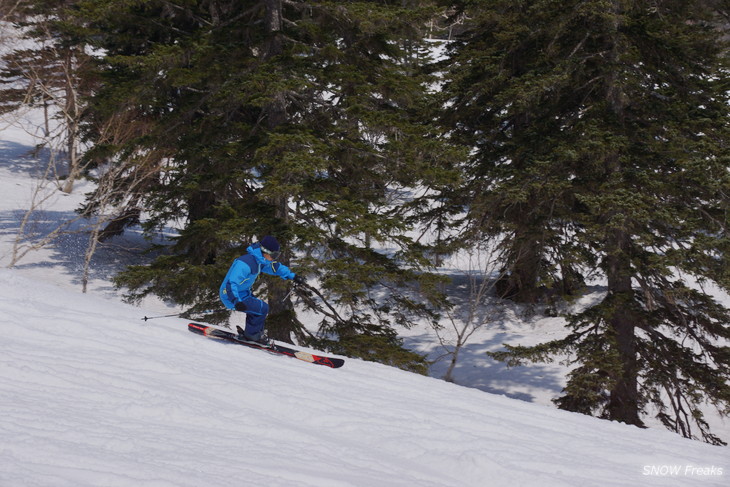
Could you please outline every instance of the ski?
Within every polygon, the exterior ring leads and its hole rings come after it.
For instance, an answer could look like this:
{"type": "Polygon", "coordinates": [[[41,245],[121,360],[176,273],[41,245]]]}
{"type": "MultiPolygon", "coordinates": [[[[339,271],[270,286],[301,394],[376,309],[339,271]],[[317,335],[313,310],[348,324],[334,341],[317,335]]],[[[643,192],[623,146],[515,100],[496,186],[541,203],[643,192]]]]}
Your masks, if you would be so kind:
{"type": "Polygon", "coordinates": [[[246,346],[250,348],[262,350],[277,354],[289,356],[304,361],[333,368],[338,368],[344,366],[344,359],[328,357],[322,356],[276,344],[276,343],[269,347],[246,341],[239,339],[237,334],[206,325],[194,323],[188,323],[188,331],[211,338],[230,342],[246,346]]]}

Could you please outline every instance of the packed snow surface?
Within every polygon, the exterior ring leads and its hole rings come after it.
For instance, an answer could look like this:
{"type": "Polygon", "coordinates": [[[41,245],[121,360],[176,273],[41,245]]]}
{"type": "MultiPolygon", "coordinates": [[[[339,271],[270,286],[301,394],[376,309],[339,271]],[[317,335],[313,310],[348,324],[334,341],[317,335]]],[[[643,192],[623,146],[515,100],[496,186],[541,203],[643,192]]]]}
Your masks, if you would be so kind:
{"type": "Polygon", "coordinates": [[[727,485],[728,449],[688,440],[661,430],[643,430],[491,394],[377,364],[348,359],[342,369],[332,369],[204,338],[186,331],[186,321],[174,318],[143,322],[141,309],[110,300],[67,290],[4,269],[0,271],[0,312],[3,333],[0,342],[0,486],[289,486],[633,486],[638,485],[691,486],[727,485]]]}

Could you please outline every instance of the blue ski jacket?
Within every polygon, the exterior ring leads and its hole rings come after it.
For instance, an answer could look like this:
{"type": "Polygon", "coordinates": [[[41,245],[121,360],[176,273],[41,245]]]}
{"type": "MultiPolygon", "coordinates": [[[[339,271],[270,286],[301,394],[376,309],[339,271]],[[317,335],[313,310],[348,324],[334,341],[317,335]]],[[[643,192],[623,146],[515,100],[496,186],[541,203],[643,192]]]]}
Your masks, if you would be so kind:
{"type": "Polygon", "coordinates": [[[235,259],[221,285],[219,293],[221,301],[229,309],[234,309],[235,303],[251,296],[251,288],[261,272],[278,276],[286,280],[294,279],[295,274],[286,266],[274,261],[269,261],[264,258],[259,243],[254,243],[247,248],[247,254],[235,259]]]}

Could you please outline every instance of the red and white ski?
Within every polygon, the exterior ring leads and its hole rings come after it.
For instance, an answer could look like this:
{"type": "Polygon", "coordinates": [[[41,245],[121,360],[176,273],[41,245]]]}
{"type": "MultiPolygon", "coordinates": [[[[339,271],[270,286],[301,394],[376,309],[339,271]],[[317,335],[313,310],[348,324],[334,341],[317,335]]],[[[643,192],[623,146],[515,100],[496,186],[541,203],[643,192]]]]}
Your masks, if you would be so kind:
{"type": "Polygon", "coordinates": [[[194,323],[188,323],[188,330],[194,333],[209,337],[214,339],[223,340],[256,349],[264,350],[273,353],[293,357],[308,362],[333,368],[338,368],[344,366],[344,359],[322,356],[276,344],[276,343],[269,347],[246,341],[239,339],[236,334],[207,325],[194,323]]]}

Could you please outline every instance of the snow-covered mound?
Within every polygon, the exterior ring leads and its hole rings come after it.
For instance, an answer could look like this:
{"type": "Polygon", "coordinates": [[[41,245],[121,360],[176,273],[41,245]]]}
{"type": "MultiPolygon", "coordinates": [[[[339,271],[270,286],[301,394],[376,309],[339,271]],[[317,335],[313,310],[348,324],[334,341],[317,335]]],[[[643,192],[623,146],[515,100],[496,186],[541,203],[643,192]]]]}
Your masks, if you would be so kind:
{"type": "Polygon", "coordinates": [[[730,467],[728,449],[685,439],[666,431],[639,429],[482,392],[380,365],[348,358],[342,369],[331,369],[207,339],[187,332],[185,320],[173,318],[142,322],[143,310],[95,295],[87,295],[27,277],[14,270],[1,269],[0,280],[0,486],[133,486],[418,486],[422,487],[467,486],[726,486],[730,467]]]}

